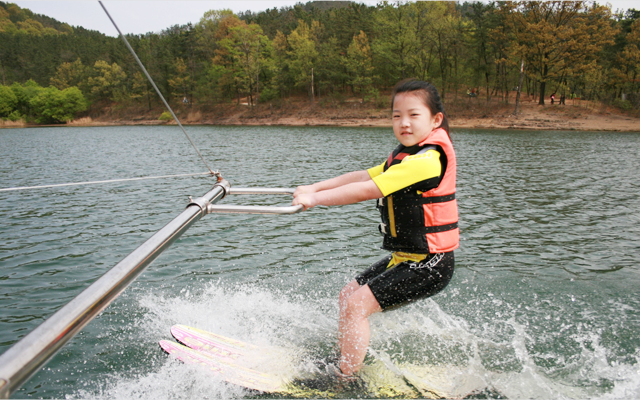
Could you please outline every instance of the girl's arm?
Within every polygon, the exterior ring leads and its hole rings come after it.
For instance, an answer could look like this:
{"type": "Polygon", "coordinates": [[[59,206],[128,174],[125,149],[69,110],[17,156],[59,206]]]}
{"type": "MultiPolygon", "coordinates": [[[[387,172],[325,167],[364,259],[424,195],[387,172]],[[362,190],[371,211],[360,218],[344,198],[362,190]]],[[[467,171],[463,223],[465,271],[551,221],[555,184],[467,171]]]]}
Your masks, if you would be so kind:
{"type": "Polygon", "coordinates": [[[293,194],[294,198],[301,194],[308,193],[313,193],[342,186],[350,183],[359,182],[363,182],[371,179],[366,169],[361,171],[355,171],[344,174],[337,177],[315,183],[311,185],[303,186],[299,186],[293,194]]]}
{"type": "Polygon", "coordinates": [[[373,181],[366,170],[349,173],[327,180],[316,183],[312,185],[298,187],[294,194],[293,205],[302,204],[306,209],[321,205],[329,206],[350,204],[372,199],[383,197],[382,193],[373,181]]]}

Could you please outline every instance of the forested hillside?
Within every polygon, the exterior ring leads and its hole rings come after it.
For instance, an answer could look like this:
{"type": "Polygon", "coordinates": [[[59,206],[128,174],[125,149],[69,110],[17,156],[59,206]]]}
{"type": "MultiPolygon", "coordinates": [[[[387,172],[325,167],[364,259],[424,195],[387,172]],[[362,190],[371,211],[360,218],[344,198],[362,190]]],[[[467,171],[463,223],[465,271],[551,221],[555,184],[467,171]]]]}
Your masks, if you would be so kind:
{"type": "MultiPolygon", "coordinates": [[[[313,102],[337,105],[349,98],[387,107],[385,93],[400,79],[414,77],[435,82],[446,102],[467,95],[507,101],[519,87],[526,94],[547,103],[550,96],[599,100],[636,113],[640,108],[640,12],[632,9],[623,15],[614,15],[609,7],[586,2],[497,2],[487,3],[425,2],[383,2],[374,7],[352,2],[314,2],[260,12],[235,14],[228,10],[210,10],[196,25],[172,26],[159,33],[127,36],[129,41],[168,100],[179,105],[184,102],[204,110],[221,103],[278,104],[287,98],[303,96],[313,102]]],[[[78,27],[73,27],[8,3],[0,2],[0,118],[21,118],[43,122],[64,122],[83,110],[98,111],[104,108],[151,109],[159,101],[121,40],[78,27]],[[68,110],[51,111],[66,105],[68,110]]]]}

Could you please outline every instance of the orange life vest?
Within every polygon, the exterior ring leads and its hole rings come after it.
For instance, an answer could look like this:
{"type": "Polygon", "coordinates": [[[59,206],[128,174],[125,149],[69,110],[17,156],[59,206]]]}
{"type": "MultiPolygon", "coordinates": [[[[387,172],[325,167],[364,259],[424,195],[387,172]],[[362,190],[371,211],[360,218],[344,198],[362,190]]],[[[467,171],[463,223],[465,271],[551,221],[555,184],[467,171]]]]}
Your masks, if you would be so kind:
{"type": "Polygon", "coordinates": [[[425,183],[419,182],[389,195],[379,200],[378,206],[381,212],[382,222],[379,229],[384,236],[383,248],[392,251],[400,251],[416,253],[428,253],[433,254],[453,251],[459,246],[458,211],[455,197],[456,185],[456,158],[452,144],[446,132],[439,127],[431,133],[423,142],[407,148],[401,145],[392,152],[384,166],[385,171],[390,167],[401,162],[405,157],[419,153],[438,146],[444,151],[447,160],[446,168],[438,186],[434,188],[424,187],[425,183]]]}

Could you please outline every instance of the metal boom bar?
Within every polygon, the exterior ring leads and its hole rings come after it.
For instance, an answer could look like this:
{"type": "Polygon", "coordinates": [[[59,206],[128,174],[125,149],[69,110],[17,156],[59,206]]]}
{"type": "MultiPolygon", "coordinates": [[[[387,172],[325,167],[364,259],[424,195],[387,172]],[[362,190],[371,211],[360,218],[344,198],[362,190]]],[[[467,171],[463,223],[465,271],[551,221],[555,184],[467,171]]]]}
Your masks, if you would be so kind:
{"type": "Polygon", "coordinates": [[[219,200],[224,197],[228,189],[228,182],[222,180],[201,198],[192,203],[180,214],[71,301],[0,356],[0,398],[7,398],[25,382],[63,346],[96,316],[102,311],[128,286],[133,282],[160,253],[178,239],[180,235],[207,213],[203,206],[219,200]]]}

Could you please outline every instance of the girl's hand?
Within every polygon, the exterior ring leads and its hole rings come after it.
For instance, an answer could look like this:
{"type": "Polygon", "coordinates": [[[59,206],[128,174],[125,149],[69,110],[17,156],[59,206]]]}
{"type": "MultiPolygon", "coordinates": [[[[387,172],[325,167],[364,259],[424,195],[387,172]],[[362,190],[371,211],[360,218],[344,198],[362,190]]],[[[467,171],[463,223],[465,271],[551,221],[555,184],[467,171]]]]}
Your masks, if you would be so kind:
{"type": "Polygon", "coordinates": [[[295,197],[292,203],[292,205],[299,205],[299,204],[303,205],[305,211],[308,209],[315,207],[317,204],[315,197],[312,193],[302,193],[295,197]]]}
{"type": "Polygon", "coordinates": [[[317,190],[313,189],[312,185],[308,185],[304,186],[298,186],[294,192],[293,195],[294,199],[303,194],[309,194],[317,192],[315,191],[317,190]]]}

